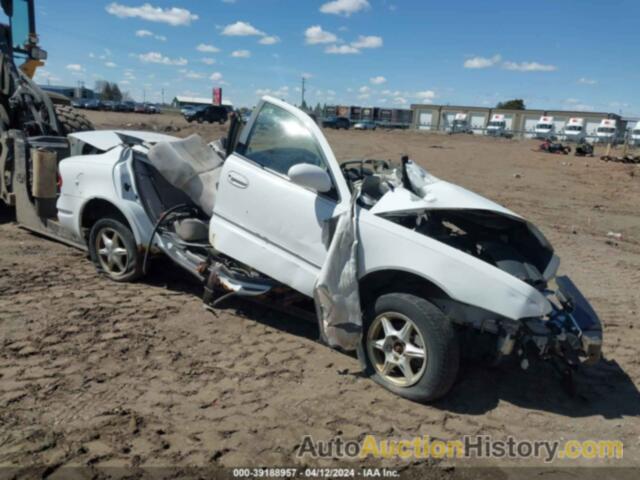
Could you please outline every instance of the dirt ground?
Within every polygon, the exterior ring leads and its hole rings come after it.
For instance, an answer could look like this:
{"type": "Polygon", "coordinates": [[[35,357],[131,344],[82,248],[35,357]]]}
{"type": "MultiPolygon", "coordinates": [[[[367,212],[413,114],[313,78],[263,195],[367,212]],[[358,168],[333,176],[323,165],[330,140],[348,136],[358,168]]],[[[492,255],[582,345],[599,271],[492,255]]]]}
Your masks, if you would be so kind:
{"type": "MultiPolygon", "coordinates": [[[[640,167],[606,163],[597,159],[535,153],[536,142],[396,131],[384,132],[328,131],[327,136],[339,158],[381,158],[397,160],[406,153],[440,177],[481,193],[534,221],[549,238],[562,259],[561,272],[570,275],[599,313],[605,326],[604,361],[577,377],[577,396],[568,397],[552,369],[544,367],[523,371],[511,364],[491,369],[483,365],[465,364],[449,397],[429,406],[400,399],[361,375],[358,360],[318,344],[316,327],[273,311],[238,302],[214,314],[202,309],[200,288],[168,262],[155,262],[151,276],[136,284],[117,284],[98,276],[84,253],[18,229],[8,209],[1,209],[0,234],[0,466],[13,467],[11,475],[68,478],[68,466],[83,466],[99,478],[107,467],[167,467],[171,477],[186,473],[188,467],[266,466],[332,464],[296,458],[295,453],[305,434],[324,441],[338,436],[360,440],[368,433],[384,438],[406,438],[425,435],[440,439],[458,439],[464,435],[490,435],[496,439],[623,440],[625,458],[616,461],[558,460],[542,472],[546,478],[564,478],[560,467],[603,465],[640,467],[640,370],[638,313],[640,309],[640,167]]],[[[197,131],[209,141],[224,135],[224,126],[189,126],[177,116],[91,113],[97,127],[168,130],[181,137],[197,131]]],[[[431,462],[397,464],[410,479],[427,476],[467,478],[461,461],[442,462],[450,468],[434,469],[431,462]]],[[[543,461],[483,461],[494,468],[479,473],[492,478],[507,478],[532,473],[507,467],[525,465],[545,468],[543,461]]]]}

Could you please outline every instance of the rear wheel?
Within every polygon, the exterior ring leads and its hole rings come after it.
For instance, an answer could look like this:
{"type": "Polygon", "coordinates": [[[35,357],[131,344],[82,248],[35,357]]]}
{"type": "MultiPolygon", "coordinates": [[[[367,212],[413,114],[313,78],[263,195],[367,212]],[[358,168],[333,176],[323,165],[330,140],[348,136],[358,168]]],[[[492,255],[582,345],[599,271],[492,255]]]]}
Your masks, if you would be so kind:
{"type": "Polygon", "coordinates": [[[374,306],[365,316],[365,333],[358,349],[358,356],[364,361],[366,372],[375,381],[389,390],[401,396],[415,401],[426,402],[435,400],[445,395],[450,389],[456,378],[459,364],[460,352],[457,334],[451,321],[434,305],[422,298],[409,294],[392,293],[383,295],[377,299],[374,306]]]}
{"type": "Polygon", "coordinates": [[[56,115],[62,131],[63,136],[71,133],[94,130],[95,129],[92,123],[82,114],[78,112],[72,107],[65,105],[54,105],[56,115]]]}
{"type": "Polygon", "coordinates": [[[115,281],[120,282],[131,282],[142,276],[142,260],[137,248],[134,236],[131,230],[119,220],[112,218],[104,218],[97,221],[91,229],[89,239],[89,255],[99,271],[115,281]]]}

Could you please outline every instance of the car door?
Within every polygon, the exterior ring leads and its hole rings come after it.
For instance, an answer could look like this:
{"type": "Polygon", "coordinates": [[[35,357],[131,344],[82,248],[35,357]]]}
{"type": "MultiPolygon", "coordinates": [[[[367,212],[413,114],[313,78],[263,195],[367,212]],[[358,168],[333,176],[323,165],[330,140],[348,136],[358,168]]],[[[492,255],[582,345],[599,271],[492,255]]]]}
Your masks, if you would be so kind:
{"type": "Polygon", "coordinates": [[[225,161],[220,178],[210,229],[211,244],[219,251],[307,295],[312,295],[313,287],[327,253],[329,221],[348,207],[350,192],[332,151],[317,125],[305,113],[282,101],[267,97],[261,101],[241,134],[235,151],[225,161]],[[318,193],[291,181],[287,175],[290,167],[300,163],[309,163],[324,168],[332,179],[333,189],[326,193],[318,193]]]}

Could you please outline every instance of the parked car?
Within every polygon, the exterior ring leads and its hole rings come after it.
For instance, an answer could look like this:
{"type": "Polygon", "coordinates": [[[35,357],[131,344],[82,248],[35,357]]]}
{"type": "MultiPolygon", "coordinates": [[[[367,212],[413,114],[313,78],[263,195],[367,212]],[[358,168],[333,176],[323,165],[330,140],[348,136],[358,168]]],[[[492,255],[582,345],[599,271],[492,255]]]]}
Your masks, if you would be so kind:
{"type": "Polygon", "coordinates": [[[384,161],[352,161],[341,165],[319,127],[302,110],[274,98],[264,96],[244,127],[233,121],[226,139],[208,146],[196,135],[183,140],[150,132],[110,131],[84,132],[70,135],[77,151],[94,153],[69,157],[60,162],[61,189],[57,205],[59,224],[76,242],[85,244],[98,270],[115,281],[131,281],[145,274],[148,253],[157,249],[205,284],[205,301],[214,307],[229,296],[268,296],[271,305],[285,292],[290,312],[295,298],[315,298],[316,284],[331,254],[327,239],[350,211],[358,230],[358,242],[345,245],[356,259],[355,280],[364,323],[348,323],[360,335],[356,348],[366,374],[394,393],[416,401],[430,401],[447,394],[457,377],[462,338],[473,338],[473,331],[493,336],[492,350],[497,359],[514,354],[524,369],[532,359],[550,360],[565,372],[600,359],[602,330],[599,318],[570,279],[556,275],[560,261],[549,242],[533,224],[506,208],[458,186],[436,178],[405,158],[397,168],[384,161]]]}
{"type": "Polygon", "coordinates": [[[102,101],[102,110],[109,111],[115,111],[117,102],[109,100],[105,100],[107,101],[102,101]]]}
{"type": "Polygon", "coordinates": [[[351,127],[351,123],[349,119],[345,117],[340,117],[332,116],[323,119],[322,124],[324,128],[344,129],[348,129],[351,127]]]}
{"type": "Polygon", "coordinates": [[[87,99],[77,98],[79,99],[72,99],[71,102],[71,106],[78,109],[85,108],[85,105],[87,101],[87,99]]]}
{"type": "Polygon", "coordinates": [[[363,120],[354,124],[353,128],[356,130],[376,130],[377,126],[376,123],[370,120],[363,120]]]}
{"type": "Polygon", "coordinates": [[[91,110],[101,110],[103,106],[103,105],[101,101],[97,99],[88,99],[84,104],[84,108],[91,110]]]}
{"type": "Polygon", "coordinates": [[[228,110],[226,107],[213,105],[207,105],[184,111],[184,118],[190,123],[195,121],[202,124],[203,122],[224,124],[228,119],[228,110]]]}
{"type": "Polygon", "coordinates": [[[155,105],[151,104],[145,104],[145,113],[152,114],[156,114],[160,112],[159,108],[155,105]]]}
{"type": "Polygon", "coordinates": [[[132,101],[124,101],[119,105],[120,111],[127,112],[134,112],[135,110],[136,103],[132,101]]]}
{"type": "Polygon", "coordinates": [[[134,112],[137,113],[147,113],[146,111],[146,107],[144,104],[140,103],[136,103],[134,107],[134,112]]]}

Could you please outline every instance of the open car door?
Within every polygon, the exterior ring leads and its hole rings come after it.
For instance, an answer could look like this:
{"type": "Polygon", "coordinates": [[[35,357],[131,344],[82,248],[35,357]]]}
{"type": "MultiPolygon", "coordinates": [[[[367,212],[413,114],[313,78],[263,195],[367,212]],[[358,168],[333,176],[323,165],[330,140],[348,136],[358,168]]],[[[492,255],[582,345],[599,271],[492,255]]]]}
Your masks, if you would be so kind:
{"type": "Polygon", "coordinates": [[[315,282],[326,257],[329,243],[329,221],[349,207],[350,192],[333,152],[321,131],[309,116],[295,107],[277,99],[266,97],[261,100],[241,134],[235,150],[225,161],[219,182],[217,195],[210,227],[210,241],[216,250],[257,270],[262,273],[311,297],[315,282]],[[329,176],[332,186],[329,191],[321,193],[296,183],[289,176],[291,166],[309,164],[323,169],[329,176]]]}

